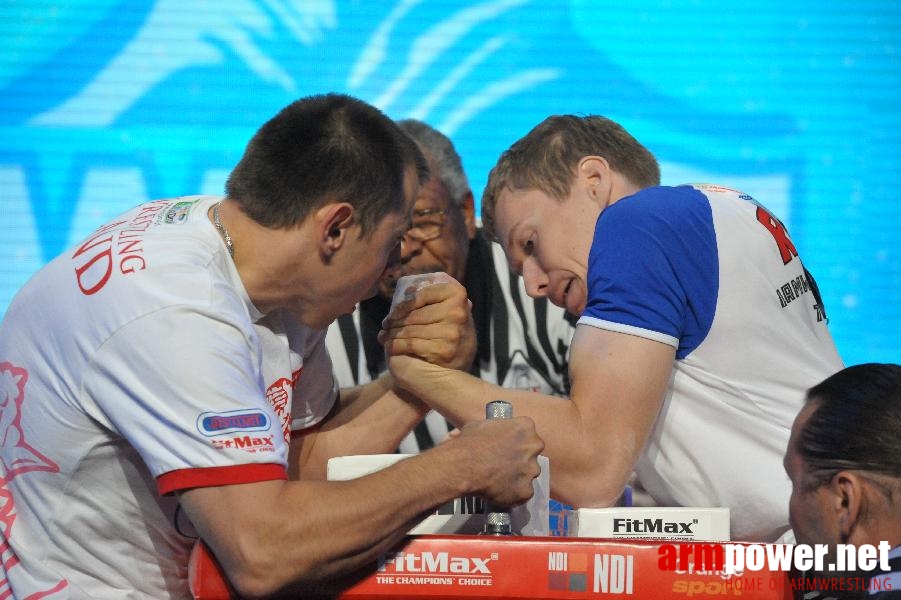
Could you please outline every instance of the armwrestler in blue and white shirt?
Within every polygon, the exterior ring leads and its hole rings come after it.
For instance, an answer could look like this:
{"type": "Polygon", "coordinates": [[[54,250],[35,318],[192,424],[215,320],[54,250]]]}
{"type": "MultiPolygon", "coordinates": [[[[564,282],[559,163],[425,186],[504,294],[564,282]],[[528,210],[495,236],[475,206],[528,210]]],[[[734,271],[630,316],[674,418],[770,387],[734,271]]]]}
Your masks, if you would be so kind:
{"type": "Polygon", "coordinates": [[[659,168],[653,155],[617,124],[601,117],[550,117],[505,152],[491,173],[483,199],[483,220],[503,247],[513,269],[522,274],[529,295],[546,298],[580,316],[570,353],[571,402],[539,394],[500,388],[404,357],[392,359],[390,367],[397,378],[456,424],[479,418],[477,399],[492,397],[512,401],[515,414],[531,416],[536,422],[550,459],[552,496],[579,507],[611,506],[633,470],[656,501],[664,505],[730,507],[733,540],[772,541],[789,531],[787,507],[791,486],[780,465],[792,423],[807,388],[843,367],[826,325],[820,296],[783,225],[748,195],[715,185],[659,187],[659,168]]]}

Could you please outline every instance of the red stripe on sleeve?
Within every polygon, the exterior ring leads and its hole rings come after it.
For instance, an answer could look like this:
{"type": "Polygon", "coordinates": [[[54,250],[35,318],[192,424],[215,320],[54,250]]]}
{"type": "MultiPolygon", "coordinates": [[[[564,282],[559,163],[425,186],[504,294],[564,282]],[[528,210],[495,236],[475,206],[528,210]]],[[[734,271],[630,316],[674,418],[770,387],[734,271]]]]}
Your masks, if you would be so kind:
{"type": "Polygon", "coordinates": [[[157,478],[158,491],[162,495],[169,494],[177,490],[192,488],[239,484],[275,480],[287,480],[287,472],[285,466],[281,464],[270,463],[260,464],[253,463],[249,464],[213,467],[182,469],[165,473],[157,478]]]}

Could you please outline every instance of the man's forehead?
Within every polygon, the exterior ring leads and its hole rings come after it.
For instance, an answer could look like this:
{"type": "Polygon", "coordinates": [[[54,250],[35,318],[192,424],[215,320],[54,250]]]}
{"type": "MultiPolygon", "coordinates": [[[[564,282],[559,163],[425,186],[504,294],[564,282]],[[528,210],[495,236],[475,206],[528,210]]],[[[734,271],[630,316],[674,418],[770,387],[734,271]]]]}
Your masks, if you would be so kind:
{"type": "Polygon", "coordinates": [[[449,191],[440,179],[432,175],[428,180],[421,185],[418,191],[414,205],[414,209],[435,208],[442,209],[450,207],[452,204],[449,191]]]}
{"type": "Polygon", "coordinates": [[[495,204],[495,210],[498,211],[502,210],[514,213],[532,210],[531,206],[539,200],[547,199],[547,194],[538,189],[530,188],[515,188],[507,185],[497,196],[495,204]]]}
{"type": "Polygon", "coordinates": [[[410,168],[406,170],[404,180],[404,203],[403,205],[406,213],[410,213],[413,209],[420,192],[421,186],[417,172],[414,169],[410,168]]]}
{"type": "Polygon", "coordinates": [[[816,399],[811,399],[804,404],[795,419],[792,429],[793,432],[797,431],[798,432],[802,431],[810,419],[811,415],[815,412],[819,405],[819,401],[816,399]]]}
{"type": "Polygon", "coordinates": [[[790,464],[790,460],[799,460],[798,447],[800,436],[810,417],[817,408],[817,402],[814,400],[806,403],[799,412],[794,421],[792,426],[786,454],[786,464],[790,464]]]}
{"type": "Polygon", "coordinates": [[[494,208],[494,219],[498,236],[503,238],[522,221],[526,219],[533,213],[535,208],[530,200],[537,192],[525,190],[506,188],[497,198],[494,208]]]}

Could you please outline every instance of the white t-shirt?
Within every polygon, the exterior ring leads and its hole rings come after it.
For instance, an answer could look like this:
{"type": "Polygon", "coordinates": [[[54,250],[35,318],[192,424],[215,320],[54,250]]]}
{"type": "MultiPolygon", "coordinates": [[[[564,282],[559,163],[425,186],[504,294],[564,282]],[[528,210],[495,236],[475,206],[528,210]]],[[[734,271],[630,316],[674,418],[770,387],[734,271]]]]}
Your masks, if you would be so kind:
{"type": "Polygon", "coordinates": [[[51,262],[29,281],[12,302],[0,328],[0,455],[3,483],[0,493],[0,529],[4,538],[0,589],[11,589],[14,597],[81,598],[189,598],[186,561],[196,536],[171,491],[285,478],[289,431],[309,427],[326,416],[336,397],[330,361],[323,342],[324,332],[310,331],[278,311],[264,316],[251,304],[224,244],[208,218],[208,209],[221,198],[196,196],[148,202],[124,214],[51,262]]]}
{"type": "Polygon", "coordinates": [[[843,367],[826,324],[824,309],[811,276],[807,273],[783,225],[749,196],[717,185],[647,188],[604,209],[598,220],[589,259],[589,300],[578,324],[642,336],[677,348],[672,377],[657,421],[636,470],[642,483],[660,505],[730,507],[733,540],[772,541],[788,529],[788,503],[792,486],[781,465],[792,424],[808,389],[843,367]]]}

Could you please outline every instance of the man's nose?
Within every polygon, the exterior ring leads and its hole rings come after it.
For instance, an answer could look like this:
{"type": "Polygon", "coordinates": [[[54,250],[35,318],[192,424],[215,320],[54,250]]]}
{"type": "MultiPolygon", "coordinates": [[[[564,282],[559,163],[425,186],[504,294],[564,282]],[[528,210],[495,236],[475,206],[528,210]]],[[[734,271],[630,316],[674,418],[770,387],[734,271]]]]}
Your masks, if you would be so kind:
{"type": "Polygon", "coordinates": [[[526,291],[529,296],[535,298],[545,297],[547,293],[548,278],[544,271],[536,262],[533,258],[529,257],[523,262],[522,271],[522,275],[526,291]]]}
{"type": "Polygon", "coordinates": [[[400,254],[400,264],[406,263],[412,256],[421,253],[424,246],[423,242],[416,239],[409,235],[405,235],[402,239],[400,254]]]}

